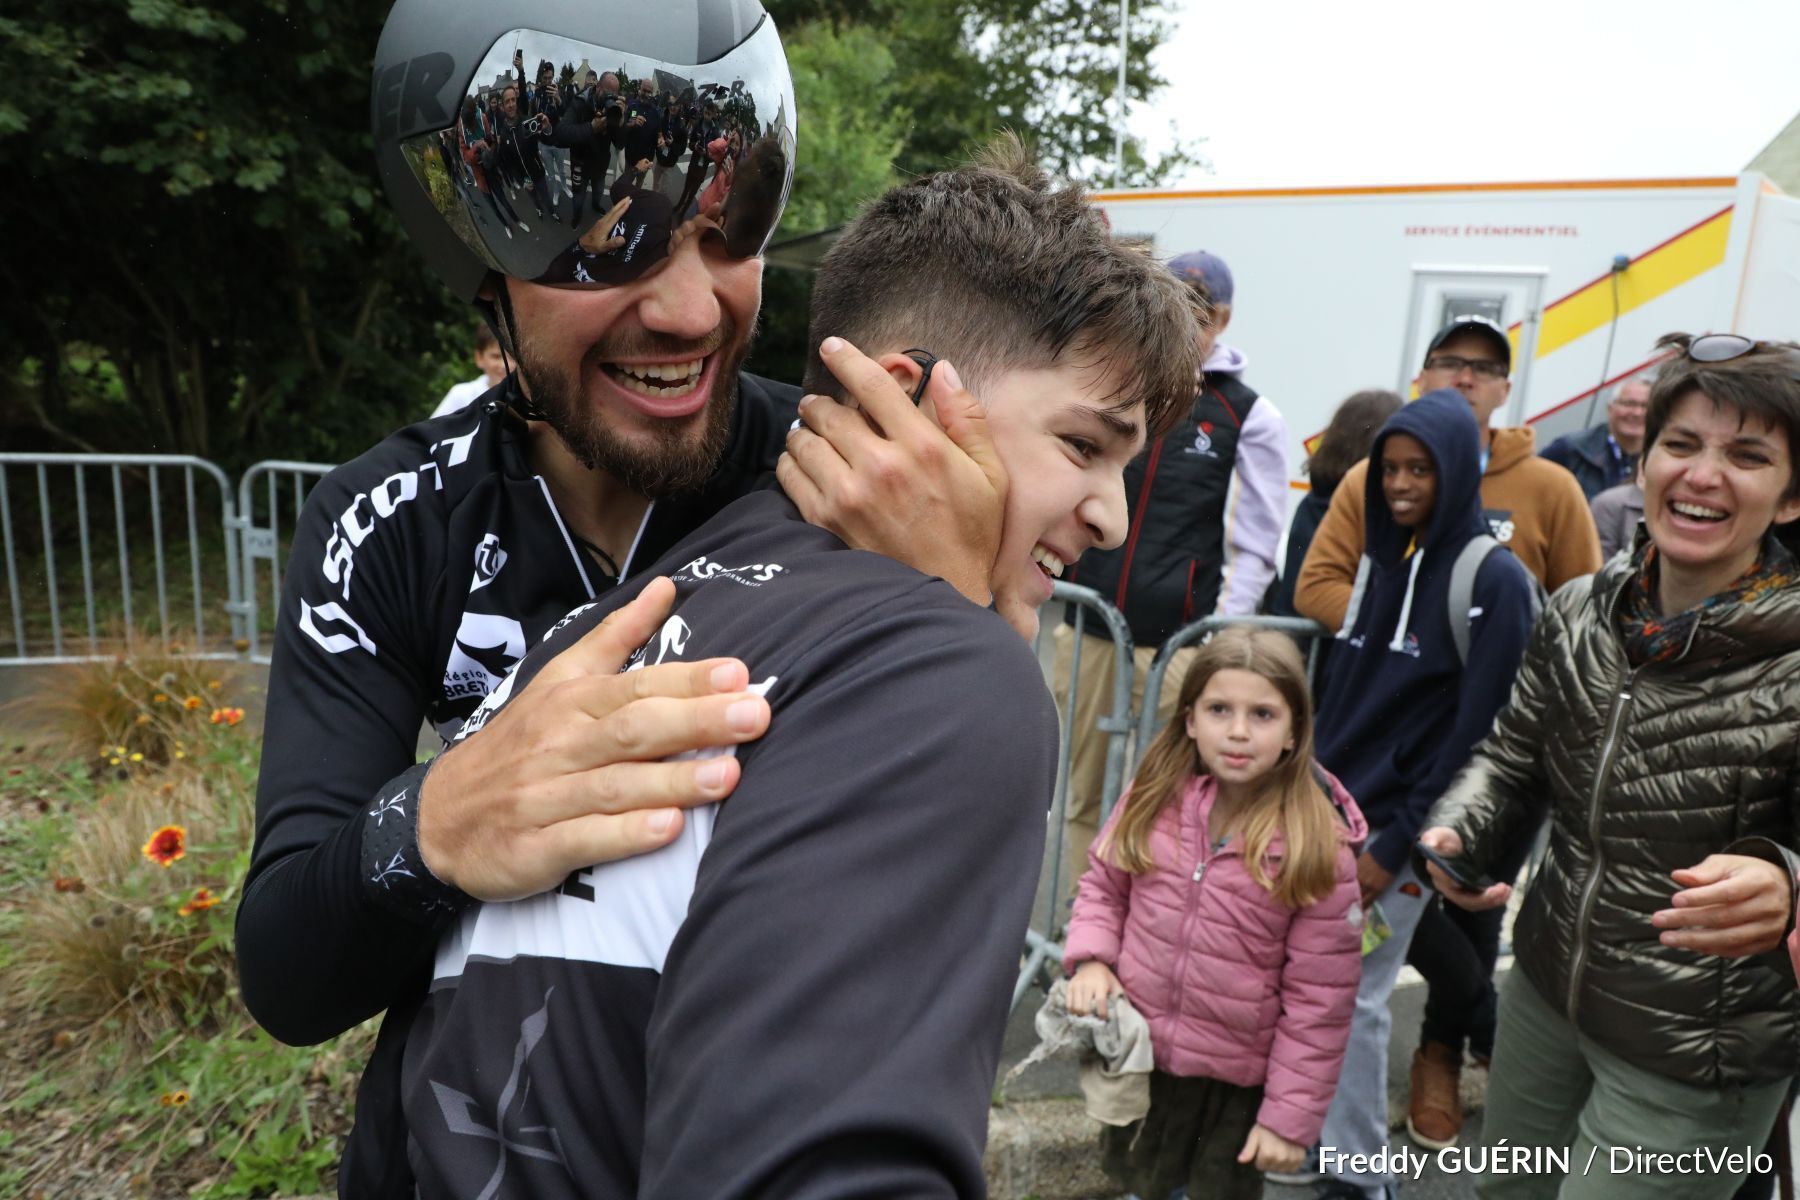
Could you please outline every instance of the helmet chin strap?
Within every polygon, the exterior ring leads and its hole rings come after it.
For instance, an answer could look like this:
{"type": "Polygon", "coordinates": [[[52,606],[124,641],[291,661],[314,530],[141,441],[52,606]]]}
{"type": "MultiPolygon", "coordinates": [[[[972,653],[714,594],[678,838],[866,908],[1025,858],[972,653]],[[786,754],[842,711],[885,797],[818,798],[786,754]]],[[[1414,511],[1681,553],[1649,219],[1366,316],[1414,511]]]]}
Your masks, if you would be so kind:
{"type": "Polygon", "coordinates": [[[516,353],[517,339],[517,322],[511,306],[506,277],[495,272],[492,277],[497,302],[478,296],[472,302],[495,334],[509,381],[507,396],[509,403],[516,415],[526,420],[544,420],[546,415],[525,393],[509,352],[511,346],[516,353]]]}

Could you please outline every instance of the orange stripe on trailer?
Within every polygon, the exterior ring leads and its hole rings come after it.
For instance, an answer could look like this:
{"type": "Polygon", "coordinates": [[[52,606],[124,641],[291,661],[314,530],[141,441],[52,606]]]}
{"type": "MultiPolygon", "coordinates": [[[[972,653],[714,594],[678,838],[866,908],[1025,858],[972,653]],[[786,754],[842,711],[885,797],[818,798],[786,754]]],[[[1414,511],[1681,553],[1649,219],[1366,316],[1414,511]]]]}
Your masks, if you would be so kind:
{"type": "Polygon", "coordinates": [[[1093,192],[1088,196],[1093,201],[1115,202],[1192,199],[1273,198],[1322,196],[1393,195],[1483,192],[1586,190],[1627,190],[1734,187],[1738,181],[1733,177],[1701,177],[1697,178],[1663,178],[1632,180],[1537,181],[1503,183],[1459,183],[1408,185],[1328,186],[1280,188],[1256,188],[1093,192]]]}

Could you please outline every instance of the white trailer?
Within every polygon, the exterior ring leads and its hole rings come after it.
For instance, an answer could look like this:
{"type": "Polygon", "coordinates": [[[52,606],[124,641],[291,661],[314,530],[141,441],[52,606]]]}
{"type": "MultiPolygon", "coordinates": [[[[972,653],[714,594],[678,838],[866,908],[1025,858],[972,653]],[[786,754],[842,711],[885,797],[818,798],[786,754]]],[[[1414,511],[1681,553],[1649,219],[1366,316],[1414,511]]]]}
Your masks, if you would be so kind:
{"type": "Polygon", "coordinates": [[[1800,340],[1800,204],[1756,172],[1736,178],[1287,189],[1101,192],[1094,197],[1120,235],[1150,238],[1160,258],[1202,248],[1222,256],[1235,276],[1236,296],[1227,340],[1250,356],[1246,379],[1278,405],[1289,424],[1291,476],[1300,488],[1306,449],[1342,398],[1364,387],[1390,387],[1407,396],[1431,334],[1454,316],[1480,312],[1510,329],[1514,344],[1513,390],[1496,423],[1535,425],[1540,448],[1555,436],[1600,421],[1611,386],[1650,364],[1654,339],[1668,331],[1725,332],[1800,340]]]}

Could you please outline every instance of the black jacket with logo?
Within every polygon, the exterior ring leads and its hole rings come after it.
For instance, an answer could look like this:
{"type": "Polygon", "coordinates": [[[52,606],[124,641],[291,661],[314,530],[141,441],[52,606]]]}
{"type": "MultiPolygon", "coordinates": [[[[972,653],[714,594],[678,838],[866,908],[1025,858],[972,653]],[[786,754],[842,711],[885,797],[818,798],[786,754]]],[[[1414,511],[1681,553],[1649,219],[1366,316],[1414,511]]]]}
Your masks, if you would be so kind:
{"type": "MultiPolygon", "coordinates": [[[[457,413],[409,426],[317,484],[295,530],[275,636],[257,806],[256,842],[237,920],[237,948],[244,1000],[258,1020],[279,1039],[294,1044],[321,1042],[390,1007],[417,1002],[428,980],[435,934],[372,903],[360,861],[360,820],[386,783],[413,767],[422,720],[450,734],[562,615],[612,588],[593,556],[578,547],[525,456],[524,425],[496,403],[497,391],[457,413]]],[[[763,479],[782,449],[798,396],[797,389],[742,375],[728,447],[715,476],[698,493],[652,505],[625,570],[634,573],[763,479]]]]}
{"type": "Polygon", "coordinates": [[[1124,482],[1131,521],[1125,543],[1116,549],[1084,553],[1070,580],[1091,588],[1123,612],[1137,646],[1158,646],[1180,627],[1212,613],[1217,606],[1224,555],[1224,511],[1236,458],[1238,434],[1259,396],[1234,373],[1208,372],[1187,418],[1128,465],[1124,482]]]}
{"type": "MultiPolygon", "coordinates": [[[[1055,711],[1030,648],[1002,621],[938,581],[882,556],[856,551],[802,520],[783,494],[764,491],[732,505],[654,567],[678,587],[675,612],[626,668],[727,655],[742,659],[773,710],[768,734],[736,751],[743,775],[727,803],[691,810],[676,842],[654,854],[575,872],[558,889],[519,901],[466,906],[443,932],[401,1059],[371,1063],[374,1087],[399,1090],[402,1128],[360,1106],[345,1175],[404,1157],[423,1196],[697,1197],[979,1196],[988,1107],[1017,957],[1034,892],[1055,768],[1055,711]]],[[[637,592],[640,580],[569,616],[468,722],[474,732],[552,658],[637,592]]],[[[369,839],[384,837],[380,804],[363,823],[369,839]]]]}

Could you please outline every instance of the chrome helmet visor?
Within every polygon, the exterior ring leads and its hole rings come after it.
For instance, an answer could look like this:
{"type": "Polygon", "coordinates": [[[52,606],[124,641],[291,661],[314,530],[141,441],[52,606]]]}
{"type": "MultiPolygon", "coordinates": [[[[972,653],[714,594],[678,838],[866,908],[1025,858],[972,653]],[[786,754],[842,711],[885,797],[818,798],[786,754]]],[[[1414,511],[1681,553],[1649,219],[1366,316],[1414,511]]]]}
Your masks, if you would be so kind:
{"type": "Polygon", "coordinates": [[[400,149],[418,184],[461,241],[490,269],[543,285],[583,288],[614,286],[637,279],[667,259],[685,239],[715,238],[734,259],[760,256],[775,230],[792,185],[795,144],[795,104],[786,62],[773,22],[764,18],[755,33],[714,62],[685,66],[521,28],[503,35],[484,56],[449,127],[403,139],[400,149]]]}

